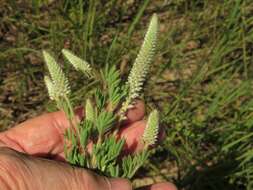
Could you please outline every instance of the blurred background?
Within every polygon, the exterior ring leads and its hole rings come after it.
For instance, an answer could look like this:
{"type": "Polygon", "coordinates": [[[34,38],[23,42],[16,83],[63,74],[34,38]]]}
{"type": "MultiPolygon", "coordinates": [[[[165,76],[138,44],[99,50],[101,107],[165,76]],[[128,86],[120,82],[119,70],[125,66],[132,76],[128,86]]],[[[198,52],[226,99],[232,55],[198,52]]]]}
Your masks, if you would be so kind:
{"type": "Polygon", "coordinates": [[[161,112],[162,125],[166,128],[166,137],[153,155],[150,161],[135,177],[134,183],[138,186],[164,180],[174,182],[181,189],[200,190],[253,189],[253,93],[252,89],[253,71],[253,0],[26,0],[0,0],[0,129],[4,130],[41,113],[55,110],[54,104],[49,100],[43,80],[43,76],[46,71],[41,55],[41,50],[46,49],[53,52],[70,78],[73,94],[71,98],[75,105],[82,105],[86,95],[93,88],[93,84],[80,74],[64,63],[60,52],[61,48],[68,48],[88,61],[94,67],[101,68],[107,63],[116,65],[121,71],[122,77],[125,77],[137,54],[142,42],[149,21],[153,13],[157,13],[160,21],[160,28],[158,52],[151,70],[144,92],[148,111],[156,106],[161,112]]]}

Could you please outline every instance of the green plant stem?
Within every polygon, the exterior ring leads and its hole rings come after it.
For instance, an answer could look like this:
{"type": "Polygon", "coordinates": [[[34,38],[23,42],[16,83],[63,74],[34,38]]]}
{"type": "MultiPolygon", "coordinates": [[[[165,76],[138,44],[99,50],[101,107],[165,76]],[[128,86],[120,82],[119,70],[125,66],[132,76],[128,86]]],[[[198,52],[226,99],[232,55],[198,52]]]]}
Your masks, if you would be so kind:
{"type": "Polygon", "coordinates": [[[68,97],[66,96],[64,96],[64,100],[66,101],[67,105],[67,110],[65,110],[65,112],[67,115],[71,128],[74,129],[77,135],[78,141],[79,146],[80,144],[81,151],[84,155],[84,156],[86,155],[86,151],[85,147],[83,147],[80,136],[80,132],[77,126],[78,125],[76,121],[74,111],[70,101],[68,97]]]}

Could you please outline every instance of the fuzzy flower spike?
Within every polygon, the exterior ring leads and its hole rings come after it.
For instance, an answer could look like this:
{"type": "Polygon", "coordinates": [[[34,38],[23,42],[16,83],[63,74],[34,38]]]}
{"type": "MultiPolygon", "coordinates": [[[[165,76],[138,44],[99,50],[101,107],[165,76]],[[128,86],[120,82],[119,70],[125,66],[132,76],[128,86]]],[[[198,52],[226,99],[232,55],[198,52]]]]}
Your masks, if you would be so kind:
{"type": "Polygon", "coordinates": [[[124,115],[127,110],[127,109],[131,108],[132,104],[133,104],[133,100],[140,96],[140,94],[143,88],[143,84],[148,73],[150,65],[152,62],[154,57],[157,44],[158,22],[158,18],[156,14],[154,14],[150,22],[147,32],[145,36],[144,41],[139,52],[135,61],[128,77],[127,85],[129,89],[128,95],[125,102],[124,102],[120,113],[124,115]]]}
{"type": "Polygon", "coordinates": [[[148,118],[147,124],[142,137],[143,142],[145,146],[146,147],[154,145],[157,141],[159,129],[159,114],[157,110],[153,110],[150,114],[148,118]]]}
{"type": "Polygon", "coordinates": [[[50,98],[50,99],[54,100],[58,100],[61,97],[63,97],[69,94],[70,93],[70,89],[68,80],[61,68],[57,63],[55,59],[46,51],[44,49],[43,54],[43,56],[47,65],[50,75],[50,77],[46,76],[45,76],[44,80],[47,87],[50,98]]]}

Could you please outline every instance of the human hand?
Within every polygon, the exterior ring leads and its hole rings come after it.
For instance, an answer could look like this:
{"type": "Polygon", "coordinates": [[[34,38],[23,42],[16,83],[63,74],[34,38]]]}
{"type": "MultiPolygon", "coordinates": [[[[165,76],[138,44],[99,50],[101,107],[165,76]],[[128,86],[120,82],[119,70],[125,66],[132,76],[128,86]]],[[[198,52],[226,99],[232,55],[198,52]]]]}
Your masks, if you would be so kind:
{"type": "MultiPolygon", "coordinates": [[[[69,127],[69,123],[64,114],[65,113],[58,111],[60,112],[49,113],[26,121],[7,131],[0,133],[0,186],[3,190],[7,189],[34,190],[32,189],[41,190],[47,189],[54,190],[62,190],[69,189],[77,190],[81,189],[88,190],[132,190],[131,186],[128,180],[117,178],[108,178],[100,176],[88,170],[71,166],[63,162],[55,161],[60,160],[64,161],[63,145],[64,139],[64,131],[69,127]]],[[[144,104],[139,101],[135,108],[127,113],[127,122],[120,132],[119,136],[126,138],[126,152],[137,151],[142,148],[141,143],[138,142],[143,133],[145,126],[145,122],[142,120],[144,115],[144,104]]],[[[169,183],[162,183],[142,188],[141,190],[176,190],[175,186],[169,183]]],[[[80,120],[83,116],[83,109],[76,109],[76,119],[80,120]]]]}

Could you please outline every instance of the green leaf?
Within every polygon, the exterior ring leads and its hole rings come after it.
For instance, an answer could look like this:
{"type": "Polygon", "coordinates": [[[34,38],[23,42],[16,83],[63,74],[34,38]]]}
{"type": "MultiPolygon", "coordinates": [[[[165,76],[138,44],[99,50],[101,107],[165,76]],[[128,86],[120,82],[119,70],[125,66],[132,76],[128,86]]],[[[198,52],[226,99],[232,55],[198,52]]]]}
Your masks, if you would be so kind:
{"type": "Polygon", "coordinates": [[[129,155],[123,158],[122,161],[122,166],[123,172],[122,177],[130,179],[134,176],[138,169],[144,164],[147,159],[149,155],[149,151],[144,150],[144,151],[141,152],[136,154],[137,155],[129,155]]]}
{"type": "Polygon", "coordinates": [[[102,74],[103,78],[106,83],[107,90],[108,92],[108,96],[110,103],[111,109],[113,110],[118,104],[126,94],[123,90],[123,86],[121,83],[120,73],[114,65],[110,67],[107,64],[102,74]]]}
{"type": "Polygon", "coordinates": [[[96,105],[98,109],[98,111],[101,111],[104,107],[106,103],[106,96],[104,95],[103,94],[101,90],[97,88],[95,92],[95,99],[96,105]]]}
{"type": "Polygon", "coordinates": [[[89,138],[90,140],[93,125],[91,121],[87,120],[83,120],[79,125],[80,137],[80,142],[82,146],[82,147],[86,147],[88,144],[89,138]]]}
{"type": "Polygon", "coordinates": [[[98,116],[96,122],[97,129],[100,135],[102,135],[113,127],[113,123],[114,123],[116,118],[114,114],[115,113],[109,112],[104,110],[104,111],[101,112],[98,116]]]}
{"type": "MultiPolygon", "coordinates": [[[[106,171],[110,164],[112,166],[116,165],[116,163],[117,159],[121,152],[125,143],[126,142],[122,139],[118,140],[113,136],[110,137],[105,139],[103,143],[101,144],[95,144],[93,147],[92,153],[95,158],[96,162],[96,165],[100,170],[105,171],[106,171]]],[[[110,169],[113,170],[112,168],[110,169]]]]}
{"type": "Polygon", "coordinates": [[[112,164],[108,165],[108,171],[110,171],[106,173],[110,173],[108,175],[112,177],[118,177],[119,175],[119,173],[120,169],[118,164],[112,164]]]}

